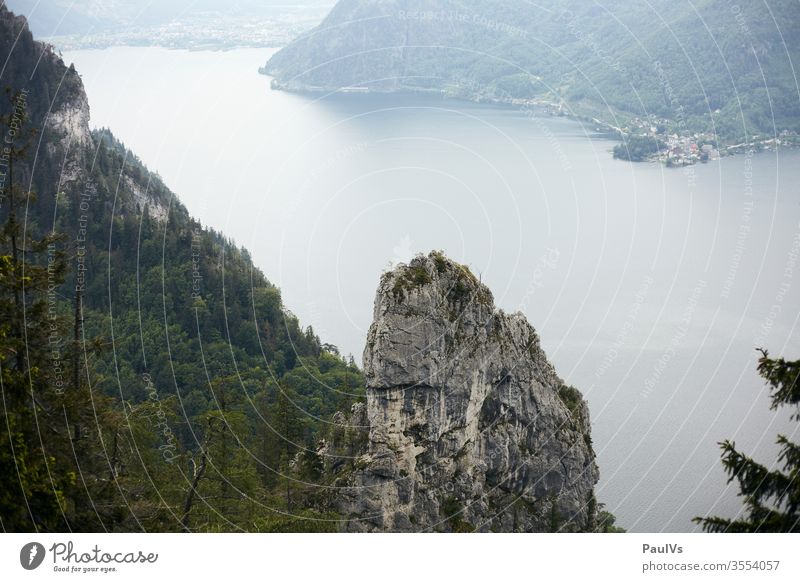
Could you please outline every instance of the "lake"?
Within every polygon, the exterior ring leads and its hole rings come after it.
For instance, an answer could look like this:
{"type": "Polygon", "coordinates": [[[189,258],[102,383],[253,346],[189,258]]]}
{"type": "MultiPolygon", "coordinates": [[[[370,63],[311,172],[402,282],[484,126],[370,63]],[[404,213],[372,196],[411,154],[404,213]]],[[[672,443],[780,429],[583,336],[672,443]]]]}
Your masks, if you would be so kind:
{"type": "Polygon", "coordinates": [[[514,108],[469,104],[431,96],[371,95],[300,96],[270,90],[270,79],[257,73],[272,51],[251,49],[222,52],[193,52],[139,47],[69,52],[63,56],[81,72],[90,99],[93,127],[107,126],[176,192],[194,216],[248,248],[256,264],[281,288],[286,305],[323,339],[360,360],[379,276],[390,265],[436,248],[470,267],[491,288],[501,309],[526,313],[560,375],[583,392],[591,405],[594,443],[601,473],[596,495],[631,531],[694,531],[691,517],[709,512],[732,517],[742,507],[734,486],[727,486],[716,443],[727,438],[769,465],[775,462],[775,434],[798,435],[787,414],[769,411],[768,391],[756,373],[757,346],[791,359],[800,356],[800,280],[800,151],[743,155],[684,169],[615,161],[609,153],[615,143],[596,137],[591,127],[514,108]]]}

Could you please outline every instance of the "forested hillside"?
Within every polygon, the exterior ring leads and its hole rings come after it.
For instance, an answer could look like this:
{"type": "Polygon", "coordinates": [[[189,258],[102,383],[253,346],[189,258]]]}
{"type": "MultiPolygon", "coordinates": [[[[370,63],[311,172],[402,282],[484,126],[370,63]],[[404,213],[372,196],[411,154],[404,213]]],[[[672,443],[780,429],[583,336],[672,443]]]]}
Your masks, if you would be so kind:
{"type": "Polygon", "coordinates": [[[254,265],[246,251],[193,219],[166,186],[108,131],[89,132],[89,109],[79,75],[48,47],[34,41],[25,22],[0,5],[0,73],[3,150],[0,255],[0,367],[4,424],[0,437],[0,523],[4,531],[258,531],[336,529],[335,516],[315,510],[320,492],[316,441],[327,432],[332,413],[363,396],[363,379],[356,365],[299,323],[284,305],[280,293],[254,265]]]}
{"type": "Polygon", "coordinates": [[[678,133],[706,132],[732,142],[759,135],[773,136],[800,130],[800,91],[793,65],[800,57],[800,4],[791,0],[731,3],[722,0],[630,2],[615,0],[599,3],[576,0],[545,0],[537,3],[497,0],[475,3],[458,0],[341,0],[322,24],[272,57],[263,71],[276,77],[277,85],[292,90],[322,90],[357,87],[381,91],[408,90],[434,91],[479,100],[539,99],[576,115],[596,116],[615,128],[627,125],[634,118],[667,123],[665,130],[678,133]]]}

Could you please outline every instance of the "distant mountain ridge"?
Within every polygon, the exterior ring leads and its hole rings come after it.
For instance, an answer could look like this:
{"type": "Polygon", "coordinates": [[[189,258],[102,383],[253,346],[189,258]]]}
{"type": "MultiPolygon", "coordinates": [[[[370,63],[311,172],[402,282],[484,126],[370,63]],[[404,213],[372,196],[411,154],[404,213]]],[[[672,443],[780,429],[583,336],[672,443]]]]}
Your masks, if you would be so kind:
{"type": "Polygon", "coordinates": [[[215,13],[228,16],[260,17],[294,5],[319,6],[329,5],[332,0],[303,0],[292,3],[281,0],[235,0],[222,4],[212,0],[167,0],[147,2],[134,0],[3,0],[9,9],[28,18],[32,31],[38,36],[65,35],[82,35],[113,31],[130,26],[147,27],[158,26],[204,13],[215,13]]]}
{"type": "Polygon", "coordinates": [[[776,135],[800,130],[800,90],[795,63],[800,63],[800,3],[786,0],[731,4],[722,0],[629,2],[612,0],[599,4],[582,0],[544,0],[535,4],[505,0],[491,0],[475,4],[459,0],[340,0],[320,26],[273,55],[261,72],[274,76],[277,87],[298,91],[355,88],[378,91],[416,90],[440,92],[469,99],[508,101],[537,98],[575,113],[594,115],[615,127],[634,117],[668,121],[675,132],[709,132],[733,141],[756,134],[776,135]]]}

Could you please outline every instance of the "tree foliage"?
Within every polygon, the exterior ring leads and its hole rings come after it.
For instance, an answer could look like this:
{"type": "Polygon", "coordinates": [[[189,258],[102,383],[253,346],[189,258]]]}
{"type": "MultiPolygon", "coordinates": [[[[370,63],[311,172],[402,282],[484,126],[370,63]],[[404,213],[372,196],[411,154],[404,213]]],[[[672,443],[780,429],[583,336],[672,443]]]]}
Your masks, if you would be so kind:
{"type": "Polygon", "coordinates": [[[4,531],[324,531],[335,529],[337,520],[317,503],[321,477],[316,449],[334,410],[364,396],[363,378],[354,363],[329,344],[323,345],[312,328],[304,328],[284,304],[280,292],[255,266],[247,251],[192,218],[167,187],[109,132],[49,123],[48,115],[68,109],[79,127],[85,98],[79,76],[48,47],[33,40],[23,21],[0,6],[0,46],[9,56],[2,78],[11,99],[0,99],[0,136],[4,140],[14,123],[15,145],[0,163],[3,174],[0,231],[0,525],[4,531]],[[13,102],[22,93],[25,104],[13,102]]]}
{"type": "MultiPolygon", "coordinates": [[[[735,520],[719,517],[697,517],[694,521],[702,525],[703,529],[710,532],[800,532],[800,446],[783,435],[778,435],[777,440],[780,450],[775,469],[769,468],[738,450],[734,442],[727,440],[721,443],[723,464],[729,476],[729,482],[736,480],[739,486],[740,495],[744,500],[744,516],[735,520]]],[[[766,351],[762,351],[762,356],[759,361],[758,372],[771,388],[771,408],[776,409],[786,406],[795,407],[792,419],[800,422],[800,411],[796,408],[800,402],[800,360],[788,361],[783,358],[771,359],[766,351]]]]}

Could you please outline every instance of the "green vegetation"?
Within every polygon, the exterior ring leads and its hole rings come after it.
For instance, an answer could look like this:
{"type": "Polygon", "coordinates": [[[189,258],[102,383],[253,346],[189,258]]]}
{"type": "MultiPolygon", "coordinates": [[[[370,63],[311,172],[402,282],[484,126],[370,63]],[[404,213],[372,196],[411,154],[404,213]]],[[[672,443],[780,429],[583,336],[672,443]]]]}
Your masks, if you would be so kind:
{"type": "Polygon", "coordinates": [[[598,504],[593,492],[588,500],[588,507],[589,521],[587,524],[586,531],[600,533],[626,533],[625,529],[615,525],[616,521],[616,517],[609,511],[605,508],[605,504],[598,504]]]}
{"type": "Polygon", "coordinates": [[[583,398],[581,392],[572,386],[565,385],[561,385],[558,390],[558,396],[572,414],[576,412],[583,403],[583,398]]]}
{"type": "Polygon", "coordinates": [[[434,262],[436,269],[439,274],[443,274],[447,269],[449,261],[448,260],[442,251],[435,250],[431,251],[430,255],[434,262]]]}
{"type": "MultiPolygon", "coordinates": [[[[478,279],[466,265],[462,265],[447,259],[441,251],[431,251],[429,257],[434,263],[436,274],[443,275],[449,271],[454,278],[448,290],[448,299],[451,304],[457,304],[473,300],[488,306],[492,304],[493,299],[488,289],[480,283],[478,279]]],[[[406,266],[404,266],[400,274],[396,279],[392,288],[392,295],[399,300],[404,294],[434,281],[424,263],[425,257],[420,254],[406,266]]]]}
{"type": "Polygon", "coordinates": [[[603,503],[598,506],[597,523],[597,531],[600,533],[626,533],[625,529],[615,525],[616,521],[616,517],[610,512],[604,509],[603,503]]]}
{"type": "MultiPolygon", "coordinates": [[[[738,519],[730,519],[719,517],[697,517],[693,520],[701,525],[706,532],[800,532],[800,445],[779,434],[776,441],[780,448],[778,459],[781,469],[772,470],[737,450],[734,442],[726,440],[720,444],[722,451],[722,462],[729,477],[729,482],[736,480],[745,506],[745,516],[738,519]]],[[[759,373],[771,388],[772,410],[787,406],[794,407],[793,420],[800,421],[800,412],[797,407],[800,403],[800,360],[788,361],[782,358],[769,358],[767,351],[763,351],[758,366],[759,373]]]]}
{"type": "Polygon", "coordinates": [[[663,146],[656,138],[649,136],[642,136],[632,135],[624,138],[622,143],[616,145],[613,149],[613,154],[614,158],[632,161],[642,161],[646,159],[651,155],[659,153],[663,146]]]}
{"type": "Polygon", "coordinates": [[[459,304],[469,300],[471,295],[470,292],[470,287],[465,283],[463,279],[459,278],[454,283],[449,289],[448,298],[449,302],[453,304],[459,304]]]}
{"type": "Polygon", "coordinates": [[[0,526],[5,531],[326,531],[337,529],[337,516],[316,508],[323,477],[316,443],[329,431],[332,413],[364,397],[364,381],[352,358],[342,357],[334,346],[322,344],[311,327],[304,329],[284,305],[280,293],[253,264],[247,251],[192,219],[166,186],[106,130],[88,134],[67,153],[65,136],[43,122],[50,107],[81,107],[85,100],[79,76],[50,50],[34,41],[22,22],[0,5],[0,44],[11,56],[3,76],[10,98],[0,97],[0,135],[7,136],[13,125],[16,136],[11,152],[2,160],[4,176],[0,209],[0,372],[4,428],[0,433],[0,526]],[[71,171],[62,174],[65,156],[71,171]]]}
{"type": "Polygon", "coordinates": [[[396,299],[401,300],[404,294],[409,293],[415,289],[431,282],[431,277],[422,265],[408,265],[403,271],[395,280],[392,290],[392,294],[396,299]]]}
{"type": "MultiPolygon", "coordinates": [[[[363,380],[352,359],[345,360],[330,346],[323,347],[311,329],[302,331],[296,319],[283,308],[280,295],[251,264],[247,254],[178,212],[163,223],[149,217],[146,207],[142,215],[101,216],[89,224],[85,254],[93,268],[83,275],[74,261],[78,248],[56,233],[22,241],[14,212],[5,213],[0,259],[0,310],[4,313],[0,345],[5,415],[11,429],[0,436],[0,473],[3,477],[0,513],[5,530],[142,531],[328,531],[336,528],[335,516],[319,514],[309,507],[320,475],[316,439],[328,429],[325,418],[363,395],[363,380]],[[193,248],[199,248],[204,293],[192,296],[192,286],[193,248]]],[[[135,176],[146,171],[104,133],[96,135],[98,150],[95,172],[98,202],[112,195],[103,185],[114,175],[135,176]]],[[[11,209],[35,199],[13,180],[11,209]]],[[[58,225],[69,232],[69,219],[58,225]]],[[[14,162],[22,166],[21,151],[14,162]]]]}
{"type": "Polygon", "coordinates": [[[448,292],[448,299],[451,303],[456,304],[469,301],[475,301],[480,304],[489,307],[493,305],[493,298],[490,291],[484,286],[480,282],[467,265],[458,264],[453,262],[454,281],[448,292]]]}
{"type": "Polygon", "coordinates": [[[610,0],[600,5],[580,0],[548,0],[525,4],[510,0],[488,0],[477,5],[455,0],[439,0],[426,4],[427,18],[407,18],[377,2],[341,2],[316,31],[298,39],[272,57],[263,71],[276,77],[278,84],[296,90],[325,87],[365,86],[381,90],[410,90],[434,92],[477,101],[535,99],[560,113],[567,112],[590,120],[596,117],[612,127],[622,127],[637,119],[641,130],[660,125],[660,134],[712,133],[729,143],[738,143],[757,134],[775,136],[786,130],[794,134],[800,133],[800,108],[792,64],[800,59],[800,37],[795,23],[800,19],[800,5],[790,0],[771,0],[768,10],[760,3],[740,3],[734,6],[723,0],[630,2],[610,0]],[[402,47],[402,58],[398,58],[397,47],[402,47]]]}
{"type": "Polygon", "coordinates": [[[463,518],[464,507],[460,501],[456,498],[451,496],[446,499],[442,505],[441,510],[442,515],[446,518],[452,532],[457,533],[470,533],[475,531],[475,528],[463,518]]]}
{"type": "MultiPolygon", "coordinates": [[[[29,132],[18,146],[12,145],[2,169],[5,179],[2,195],[5,220],[0,231],[0,311],[0,375],[4,424],[4,430],[0,431],[0,517],[4,531],[24,522],[29,514],[43,525],[58,523],[60,514],[68,509],[80,512],[85,508],[71,505],[68,493],[78,485],[78,468],[70,462],[69,439],[78,437],[87,412],[76,392],[64,394],[57,382],[63,383],[63,371],[47,361],[52,358],[48,346],[50,319],[47,291],[50,284],[58,285],[63,279],[64,265],[63,253],[55,251],[56,237],[50,234],[35,239],[20,223],[18,216],[24,216],[24,208],[34,197],[15,180],[20,168],[18,162],[31,145],[33,134],[29,132]],[[58,436],[59,446],[40,450],[41,434],[37,427],[45,425],[58,436]],[[73,426],[58,419],[62,410],[73,412],[73,426]],[[52,397],[45,400],[42,387],[53,385],[52,397]]],[[[1,127],[10,127],[11,113],[3,116],[1,127]]],[[[18,93],[11,96],[12,107],[22,97],[18,93]]]]}
{"type": "Polygon", "coordinates": [[[407,293],[421,286],[432,282],[432,278],[423,265],[415,264],[413,263],[405,267],[402,272],[397,278],[393,287],[393,295],[396,297],[401,297],[403,293],[407,293]]]}

